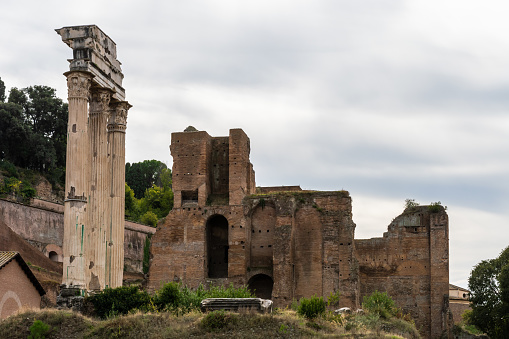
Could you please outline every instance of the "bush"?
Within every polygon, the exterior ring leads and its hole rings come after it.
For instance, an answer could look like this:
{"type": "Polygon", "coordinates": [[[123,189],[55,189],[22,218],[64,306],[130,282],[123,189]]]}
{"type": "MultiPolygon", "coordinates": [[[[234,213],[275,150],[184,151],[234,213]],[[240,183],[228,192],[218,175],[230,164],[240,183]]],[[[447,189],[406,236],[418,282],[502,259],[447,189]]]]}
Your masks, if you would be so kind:
{"type": "Polygon", "coordinates": [[[175,282],[171,282],[164,285],[154,296],[154,303],[157,309],[172,311],[178,314],[181,313],[187,313],[194,309],[199,309],[202,300],[208,298],[252,298],[254,296],[246,286],[235,288],[232,283],[228,287],[220,286],[211,286],[207,291],[201,285],[194,291],[183,285],[175,282]]]}
{"type": "Polygon", "coordinates": [[[429,212],[432,213],[438,213],[444,210],[447,210],[447,206],[444,207],[440,201],[436,202],[432,202],[428,207],[429,212]]]}
{"type": "Polygon", "coordinates": [[[18,170],[17,169],[15,165],[8,161],[4,159],[0,160],[0,171],[6,172],[7,176],[12,177],[18,178],[19,176],[18,170]]]}
{"type": "Polygon", "coordinates": [[[396,314],[397,309],[393,300],[386,292],[375,291],[369,296],[364,296],[362,305],[364,310],[372,313],[377,314],[382,318],[386,318],[387,319],[396,314]]]}
{"type": "Polygon", "coordinates": [[[309,319],[313,319],[320,315],[324,314],[326,309],[326,304],[323,299],[323,297],[318,297],[315,295],[308,299],[306,298],[301,298],[299,302],[299,307],[298,305],[297,313],[309,319]]]}
{"type": "Polygon", "coordinates": [[[140,310],[145,311],[149,309],[152,302],[151,298],[147,292],[139,290],[138,286],[123,286],[116,288],[107,288],[100,292],[87,298],[93,305],[96,315],[103,319],[113,316],[127,314],[131,311],[136,310],[140,310]]]}
{"type": "Polygon", "coordinates": [[[202,319],[201,324],[206,330],[211,331],[219,330],[225,328],[230,324],[234,325],[237,320],[237,316],[233,314],[225,312],[223,309],[218,311],[213,311],[209,313],[202,319]]]}
{"type": "Polygon", "coordinates": [[[28,339],[44,339],[46,334],[48,333],[50,329],[49,325],[40,320],[35,320],[33,324],[30,327],[30,334],[28,335],[28,339]]]}
{"type": "Polygon", "coordinates": [[[156,214],[151,211],[147,211],[146,213],[141,216],[140,221],[143,224],[155,227],[157,226],[158,218],[156,214]]]}

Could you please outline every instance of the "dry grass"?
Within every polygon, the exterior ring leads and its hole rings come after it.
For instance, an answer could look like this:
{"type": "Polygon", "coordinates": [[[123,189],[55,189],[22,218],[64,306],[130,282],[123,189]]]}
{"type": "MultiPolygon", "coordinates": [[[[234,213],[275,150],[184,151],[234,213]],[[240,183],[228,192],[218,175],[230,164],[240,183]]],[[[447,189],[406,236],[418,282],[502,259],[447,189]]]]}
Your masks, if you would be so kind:
{"type": "Polygon", "coordinates": [[[0,338],[13,339],[26,338],[30,332],[29,328],[35,320],[40,320],[51,326],[47,339],[76,338],[180,338],[196,337],[217,338],[290,338],[317,337],[336,338],[418,338],[418,334],[413,325],[396,319],[390,322],[382,321],[364,316],[352,316],[334,321],[327,320],[322,318],[310,321],[298,316],[293,310],[278,310],[269,316],[255,313],[229,314],[229,322],[222,328],[213,330],[205,326],[203,320],[206,316],[199,312],[193,312],[178,317],[170,313],[139,313],[102,320],[92,319],[69,311],[43,310],[41,311],[27,311],[0,321],[0,338]]]}

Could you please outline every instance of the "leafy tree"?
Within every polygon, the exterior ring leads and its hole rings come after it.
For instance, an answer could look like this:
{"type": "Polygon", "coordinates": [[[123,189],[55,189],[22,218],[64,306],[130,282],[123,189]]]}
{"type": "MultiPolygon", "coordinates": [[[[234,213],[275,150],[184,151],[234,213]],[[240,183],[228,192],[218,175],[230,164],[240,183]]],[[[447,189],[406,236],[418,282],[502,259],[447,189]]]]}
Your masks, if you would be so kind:
{"type": "Polygon", "coordinates": [[[492,338],[509,338],[509,246],[495,259],[491,259],[482,261],[474,267],[469,278],[469,287],[471,291],[470,297],[472,312],[469,317],[469,322],[488,334],[492,338]]]}
{"type": "MultiPolygon", "coordinates": [[[[136,198],[138,199],[142,198],[146,190],[152,187],[152,185],[162,186],[162,182],[160,176],[163,170],[168,170],[166,165],[162,162],[157,160],[144,160],[146,161],[131,164],[127,162],[125,171],[126,175],[126,182],[133,190],[136,198]]],[[[171,179],[171,170],[170,172],[170,181],[171,179]]]]}
{"type": "Polygon", "coordinates": [[[11,88],[7,103],[5,103],[5,86],[0,79],[0,159],[5,159],[19,167],[36,170],[45,174],[53,185],[59,183],[63,185],[65,169],[66,153],[68,106],[60,99],[56,97],[56,90],[46,86],[34,86],[21,89],[11,88]]]}
{"type": "Polygon", "coordinates": [[[28,167],[30,160],[31,153],[30,140],[33,139],[33,134],[30,128],[24,123],[23,118],[22,108],[16,104],[8,103],[0,103],[0,159],[5,159],[14,164],[20,167],[28,167]]]}
{"type": "Polygon", "coordinates": [[[4,102],[5,100],[5,83],[1,80],[1,76],[0,79],[0,102],[4,102]]]}

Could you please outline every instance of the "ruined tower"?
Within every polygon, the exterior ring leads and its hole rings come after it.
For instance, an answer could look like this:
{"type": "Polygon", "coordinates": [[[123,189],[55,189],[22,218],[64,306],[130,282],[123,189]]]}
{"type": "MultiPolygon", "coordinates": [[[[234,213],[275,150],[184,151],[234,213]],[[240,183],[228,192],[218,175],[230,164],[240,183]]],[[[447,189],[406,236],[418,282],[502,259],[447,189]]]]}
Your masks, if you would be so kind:
{"type": "Polygon", "coordinates": [[[95,25],[62,27],[56,31],[73,51],[73,58],[69,60],[71,69],[63,75],[67,76],[69,111],[66,168],[66,196],[64,204],[63,282],[67,286],[76,286],[82,289],[95,290],[122,285],[124,255],[123,251],[124,229],[125,136],[127,113],[131,106],[125,100],[125,92],[122,86],[123,76],[119,62],[116,57],[116,44],[95,25]]]}

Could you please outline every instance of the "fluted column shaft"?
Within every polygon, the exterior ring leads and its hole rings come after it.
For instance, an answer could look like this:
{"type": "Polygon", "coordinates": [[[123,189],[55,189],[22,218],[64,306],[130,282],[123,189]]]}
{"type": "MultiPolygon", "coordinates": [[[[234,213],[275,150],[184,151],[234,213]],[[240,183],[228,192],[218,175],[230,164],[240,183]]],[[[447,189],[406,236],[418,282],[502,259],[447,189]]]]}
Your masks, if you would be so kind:
{"type": "Polygon", "coordinates": [[[106,249],[106,286],[114,288],[122,285],[124,262],[124,227],[125,205],[125,134],[128,108],[132,107],[125,101],[113,104],[108,123],[108,159],[110,187],[108,207],[108,213],[109,223],[107,231],[108,243],[106,249]]]}
{"type": "Polygon", "coordinates": [[[105,288],[106,238],[107,225],[105,208],[107,205],[107,198],[109,193],[108,184],[107,129],[111,92],[106,89],[93,89],[91,99],[89,121],[89,134],[90,154],[91,158],[90,165],[90,198],[88,203],[89,221],[89,227],[86,233],[87,241],[87,258],[88,262],[87,281],[87,290],[101,290],[105,288]]]}
{"type": "Polygon", "coordinates": [[[72,285],[86,287],[85,272],[86,262],[84,250],[86,246],[85,241],[85,233],[88,226],[86,207],[87,207],[88,183],[89,148],[88,131],[88,109],[89,91],[92,77],[89,73],[74,71],[65,73],[67,78],[69,111],[68,122],[66,164],[66,175],[65,186],[66,198],[64,202],[64,232],[63,255],[63,277],[62,282],[68,286],[72,285]]]}

